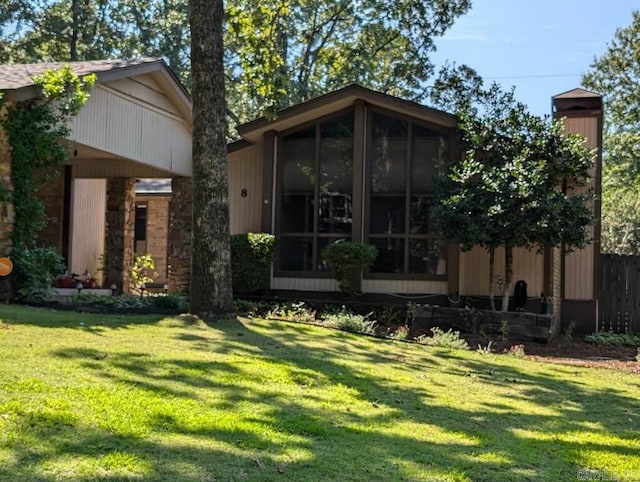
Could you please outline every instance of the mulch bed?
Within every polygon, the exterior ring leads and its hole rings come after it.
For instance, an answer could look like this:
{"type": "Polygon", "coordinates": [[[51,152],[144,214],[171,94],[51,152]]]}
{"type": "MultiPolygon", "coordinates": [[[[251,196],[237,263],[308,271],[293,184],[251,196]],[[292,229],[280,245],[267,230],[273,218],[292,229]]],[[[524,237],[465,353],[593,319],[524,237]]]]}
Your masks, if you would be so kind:
{"type": "MultiPolygon", "coordinates": [[[[640,363],[636,359],[638,348],[631,346],[597,345],[578,339],[570,340],[562,339],[545,343],[511,340],[503,346],[498,342],[494,341],[492,347],[496,352],[507,351],[511,345],[521,344],[525,346],[526,358],[531,360],[577,366],[604,368],[623,370],[635,373],[640,373],[640,363]]],[[[475,348],[479,345],[486,347],[488,340],[474,336],[464,336],[471,348],[475,348]]]]}

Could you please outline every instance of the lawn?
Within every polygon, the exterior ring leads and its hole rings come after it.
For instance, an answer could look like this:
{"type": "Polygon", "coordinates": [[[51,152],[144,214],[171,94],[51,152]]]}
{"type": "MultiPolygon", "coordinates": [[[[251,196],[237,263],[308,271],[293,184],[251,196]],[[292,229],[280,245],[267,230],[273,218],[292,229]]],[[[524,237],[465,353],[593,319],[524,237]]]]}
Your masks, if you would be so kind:
{"type": "Polygon", "coordinates": [[[190,317],[88,315],[0,305],[0,481],[42,480],[293,481],[347,480],[536,481],[603,480],[640,480],[640,378],[633,373],[538,363],[504,355],[484,355],[471,351],[450,351],[413,344],[381,340],[308,325],[249,319],[228,320],[210,326],[190,317]]]}

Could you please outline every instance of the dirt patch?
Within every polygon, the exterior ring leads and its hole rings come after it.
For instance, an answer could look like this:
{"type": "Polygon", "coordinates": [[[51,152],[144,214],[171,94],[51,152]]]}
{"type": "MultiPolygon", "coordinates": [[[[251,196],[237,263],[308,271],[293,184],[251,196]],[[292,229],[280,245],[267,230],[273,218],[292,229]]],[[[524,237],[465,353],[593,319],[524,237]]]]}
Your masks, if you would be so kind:
{"type": "MultiPolygon", "coordinates": [[[[538,361],[580,366],[616,369],[640,373],[640,362],[636,361],[638,347],[628,346],[598,345],[589,343],[583,340],[561,340],[542,343],[527,341],[510,340],[503,345],[500,340],[494,340],[491,347],[493,351],[500,353],[508,350],[511,345],[521,344],[525,346],[525,358],[538,361]]],[[[471,348],[476,348],[479,346],[486,347],[489,340],[475,336],[464,336],[471,348]]]]}

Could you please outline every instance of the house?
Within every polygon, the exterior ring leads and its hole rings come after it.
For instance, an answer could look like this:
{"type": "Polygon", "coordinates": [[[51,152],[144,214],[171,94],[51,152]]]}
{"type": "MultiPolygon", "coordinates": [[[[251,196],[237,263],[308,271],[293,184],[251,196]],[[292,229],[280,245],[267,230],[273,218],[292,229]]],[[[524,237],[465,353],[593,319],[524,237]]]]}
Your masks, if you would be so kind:
{"type": "MultiPolygon", "coordinates": [[[[242,140],[230,145],[229,158],[231,233],[266,232],[275,234],[278,241],[271,279],[271,289],[279,291],[320,292],[338,291],[337,286],[320,254],[328,244],[341,240],[363,241],[375,245],[380,253],[374,265],[361,281],[361,290],[368,294],[395,294],[426,302],[447,303],[447,299],[457,295],[479,297],[488,295],[488,255],[481,247],[465,252],[437,235],[429,215],[432,179],[447,161],[460,155],[456,132],[456,118],[452,115],[354,85],[280,111],[275,119],[261,118],[238,127],[242,140]]],[[[598,319],[599,267],[599,222],[591,232],[594,242],[585,249],[569,254],[558,248],[539,253],[521,249],[514,251],[514,280],[526,280],[530,298],[539,299],[542,293],[553,298],[556,315],[561,314],[563,320],[576,320],[578,330],[593,332],[598,319]]],[[[602,109],[602,97],[580,88],[553,97],[554,116],[565,119],[566,131],[585,135],[588,146],[598,151],[593,177],[596,195],[600,192],[602,109]]],[[[496,252],[496,273],[502,272],[502,253],[496,252]]],[[[593,208],[599,220],[598,200],[593,208]]]]}
{"type": "MultiPolygon", "coordinates": [[[[430,218],[431,180],[444,163],[461,155],[456,132],[457,120],[453,115],[355,85],[351,85],[278,112],[274,119],[261,118],[237,127],[241,139],[228,145],[229,196],[231,233],[264,232],[276,234],[278,241],[269,287],[276,292],[336,292],[338,288],[320,254],[324,247],[339,240],[363,241],[377,246],[379,254],[375,264],[360,282],[362,291],[372,296],[388,295],[425,302],[445,303],[460,296],[479,297],[488,295],[488,254],[479,247],[467,252],[437,236],[430,218]]],[[[130,266],[135,253],[152,252],[162,279],[169,279],[170,291],[185,291],[189,284],[191,230],[191,106],[188,94],[160,59],[143,59],[131,61],[80,62],[71,64],[78,74],[95,72],[99,79],[87,104],[72,123],[72,156],[59,181],[42,190],[50,221],[43,238],[59,247],[75,272],[94,271],[104,259],[105,282],[126,290],[130,266]],[[136,179],[165,179],[164,184],[144,180],[135,194],[136,179]]],[[[520,249],[514,251],[514,280],[526,280],[530,298],[538,299],[542,293],[553,298],[555,314],[579,323],[577,329],[590,332],[597,328],[600,279],[599,224],[591,232],[595,242],[586,248],[569,254],[558,248],[539,253],[520,249]]],[[[588,146],[598,151],[593,176],[595,193],[600,193],[602,113],[602,97],[579,88],[553,97],[554,116],[564,118],[567,131],[585,135],[588,146]]],[[[0,66],[0,88],[11,103],[35,94],[31,75],[61,65],[0,66]]],[[[10,184],[10,154],[6,140],[0,135],[0,177],[10,184]]],[[[11,224],[11,211],[0,211],[0,255],[10,248],[5,235],[11,224]]],[[[496,272],[501,272],[501,252],[496,252],[496,272]]],[[[601,209],[597,200],[593,207],[598,220],[601,209]]]]}
{"type": "MultiPolygon", "coordinates": [[[[167,276],[172,290],[184,290],[188,285],[191,221],[191,141],[192,127],[191,102],[188,92],[161,59],[144,58],[133,60],[116,60],[0,66],[0,89],[4,94],[4,106],[38,97],[39,93],[32,76],[69,64],[77,75],[96,74],[97,81],[86,104],[70,124],[70,162],[61,168],[60,177],[40,189],[39,196],[44,201],[49,222],[40,237],[40,243],[56,246],[67,260],[71,272],[104,273],[105,286],[115,285],[118,291],[127,289],[134,250],[136,209],[134,204],[136,180],[142,178],[170,178],[172,186],[171,202],[166,203],[169,220],[165,229],[166,255],[165,265],[172,267],[167,276]]],[[[10,235],[13,221],[13,206],[5,203],[0,210],[0,255],[9,254],[11,247],[10,235]]],[[[0,131],[0,181],[11,189],[11,148],[4,133],[0,131]]]]}

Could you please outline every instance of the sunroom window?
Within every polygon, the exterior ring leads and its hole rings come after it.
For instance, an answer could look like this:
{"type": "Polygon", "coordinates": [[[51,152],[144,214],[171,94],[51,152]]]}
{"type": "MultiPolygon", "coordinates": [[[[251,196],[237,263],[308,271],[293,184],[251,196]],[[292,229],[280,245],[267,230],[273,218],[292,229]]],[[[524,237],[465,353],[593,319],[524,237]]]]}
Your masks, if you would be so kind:
{"type": "Polygon", "coordinates": [[[336,117],[325,119],[289,133],[284,134],[280,141],[277,230],[279,234],[277,266],[281,272],[327,272],[328,268],[319,255],[327,245],[341,239],[351,239],[353,215],[352,208],[353,184],[353,140],[354,118],[353,109],[336,117]]]}
{"type": "Polygon", "coordinates": [[[374,111],[369,118],[369,140],[367,172],[368,192],[368,224],[367,241],[377,247],[379,254],[371,273],[415,276],[438,279],[446,277],[446,263],[447,243],[438,236],[430,216],[433,177],[444,164],[448,155],[448,140],[446,134],[435,129],[383,113],[374,111]]]}

